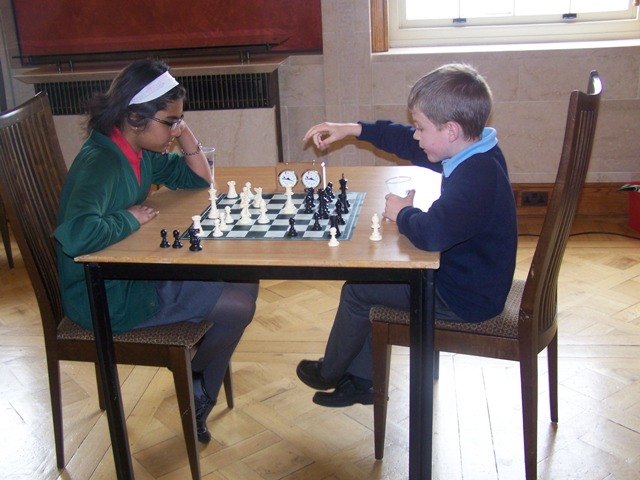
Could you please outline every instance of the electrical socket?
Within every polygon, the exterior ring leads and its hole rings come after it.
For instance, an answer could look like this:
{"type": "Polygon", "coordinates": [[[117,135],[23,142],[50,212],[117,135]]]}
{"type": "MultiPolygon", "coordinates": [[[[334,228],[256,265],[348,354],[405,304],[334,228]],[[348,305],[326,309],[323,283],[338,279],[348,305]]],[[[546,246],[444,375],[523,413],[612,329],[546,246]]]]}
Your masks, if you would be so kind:
{"type": "Polygon", "coordinates": [[[544,191],[523,191],[521,194],[521,206],[546,206],[548,202],[548,192],[544,191]]]}

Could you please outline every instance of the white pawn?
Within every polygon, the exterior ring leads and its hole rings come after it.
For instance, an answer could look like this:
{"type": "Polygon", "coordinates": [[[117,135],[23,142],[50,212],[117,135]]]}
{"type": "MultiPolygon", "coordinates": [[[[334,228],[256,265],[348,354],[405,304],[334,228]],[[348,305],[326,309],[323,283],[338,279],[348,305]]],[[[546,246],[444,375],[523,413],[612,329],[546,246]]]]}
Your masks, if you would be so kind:
{"type": "Polygon", "coordinates": [[[218,218],[216,219],[214,219],[214,231],[213,229],[212,236],[215,237],[219,237],[223,236],[223,233],[220,227],[220,219],[218,218]]]}
{"type": "Polygon", "coordinates": [[[379,241],[383,238],[382,237],[379,231],[380,227],[380,223],[379,218],[377,214],[372,215],[372,223],[371,227],[373,231],[369,238],[373,241],[379,241]]]}
{"type": "Polygon", "coordinates": [[[228,181],[227,184],[229,187],[228,193],[227,194],[227,198],[231,199],[239,197],[238,196],[235,187],[236,182],[232,180],[233,181],[228,181]]]}
{"type": "Polygon", "coordinates": [[[200,215],[194,215],[193,217],[192,215],[193,228],[197,230],[198,231],[197,233],[198,237],[202,231],[201,220],[201,219],[200,215]]]}
{"type": "Polygon", "coordinates": [[[228,231],[229,229],[229,227],[227,225],[225,212],[224,211],[220,211],[222,212],[219,212],[219,221],[220,229],[223,231],[228,231]]]}
{"type": "Polygon", "coordinates": [[[336,239],[336,235],[337,231],[335,227],[331,227],[330,230],[331,239],[330,240],[328,243],[328,244],[330,247],[334,247],[339,245],[339,241],[336,239]]]}
{"type": "Polygon", "coordinates": [[[263,187],[256,187],[255,190],[256,194],[255,195],[253,204],[255,208],[260,208],[260,206],[263,200],[262,195],[263,191],[263,187]]]}
{"type": "Polygon", "coordinates": [[[224,209],[225,213],[225,222],[228,224],[233,224],[234,222],[234,221],[231,215],[231,208],[230,206],[226,206],[224,209]]]}
{"type": "Polygon", "coordinates": [[[259,207],[260,211],[260,214],[257,220],[258,225],[259,224],[268,224],[270,221],[267,215],[266,214],[267,210],[266,203],[263,198],[262,200],[259,207]]]}

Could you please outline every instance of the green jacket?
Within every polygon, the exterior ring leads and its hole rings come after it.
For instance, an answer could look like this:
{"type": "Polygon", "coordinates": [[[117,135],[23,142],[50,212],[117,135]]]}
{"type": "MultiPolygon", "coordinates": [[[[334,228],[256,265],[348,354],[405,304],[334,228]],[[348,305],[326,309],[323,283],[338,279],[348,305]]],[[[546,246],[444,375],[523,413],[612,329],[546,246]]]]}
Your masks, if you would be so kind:
{"type": "MultiPolygon", "coordinates": [[[[67,174],[60,201],[57,227],[54,233],[56,244],[62,301],[66,316],[86,328],[92,329],[92,325],[83,265],[74,261],[74,257],[98,251],[125,238],[140,228],[140,224],[127,209],[133,205],[143,203],[152,184],[160,184],[172,189],[183,188],[204,188],[210,186],[207,182],[192,171],[178,154],[165,155],[144,150],[141,161],[141,180],[140,185],[134,172],[123,152],[107,137],[94,131],[85,142],[67,174]]],[[[131,329],[157,312],[158,304],[154,284],[146,281],[106,280],[106,288],[113,333],[117,334],[131,329]]]]}

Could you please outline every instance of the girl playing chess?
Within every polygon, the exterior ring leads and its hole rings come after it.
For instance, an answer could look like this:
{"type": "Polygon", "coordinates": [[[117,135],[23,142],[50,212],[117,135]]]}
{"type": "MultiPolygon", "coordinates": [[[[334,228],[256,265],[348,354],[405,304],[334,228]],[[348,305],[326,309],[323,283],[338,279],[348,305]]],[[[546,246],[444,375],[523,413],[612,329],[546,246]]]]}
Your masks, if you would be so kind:
{"type": "MultiPolygon", "coordinates": [[[[82,264],[74,262],[74,257],[100,250],[123,239],[157,216],[158,212],[146,206],[144,202],[152,184],[160,184],[172,188],[208,188],[211,181],[211,171],[200,144],[183,118],[184,89],[169,72],[169,67],[159,60],[140,60],[129,65],[116,76],[107,92],[93,97],[88,107],[87,138],[69,171],[63,188],[55,237],[57,243],[59,276],[64,310],[69,318],[88,329],[92,328],[87,289],[82,264]],[[183,154],[168,153],[175,141],[183,154]]],[[[259,285],[218,282],[107,280],[106,284],[113,334],[137,328],[187,321],[196,322],[208,320],[213,323],[192,361],[198,439],[206,444],[211,438],[205,422],[216,401],[230,358],[246,327],[252,321],[259,285]]]]}

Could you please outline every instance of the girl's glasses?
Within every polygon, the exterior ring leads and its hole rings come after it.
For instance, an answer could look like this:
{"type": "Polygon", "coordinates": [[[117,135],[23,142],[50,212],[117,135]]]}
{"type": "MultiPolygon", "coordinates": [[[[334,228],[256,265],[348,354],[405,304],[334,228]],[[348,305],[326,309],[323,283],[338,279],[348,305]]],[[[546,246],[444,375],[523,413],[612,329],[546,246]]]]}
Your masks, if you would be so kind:
{"type": "Polygon", "coordinates": [[[184,115],[183,115],[177,120],[172,122],[167,120],[159,119],[154,117],[150,117],[150,119],[157,122],[170,127],[171,130],[178,128],[183,121],[184,115]]]}

